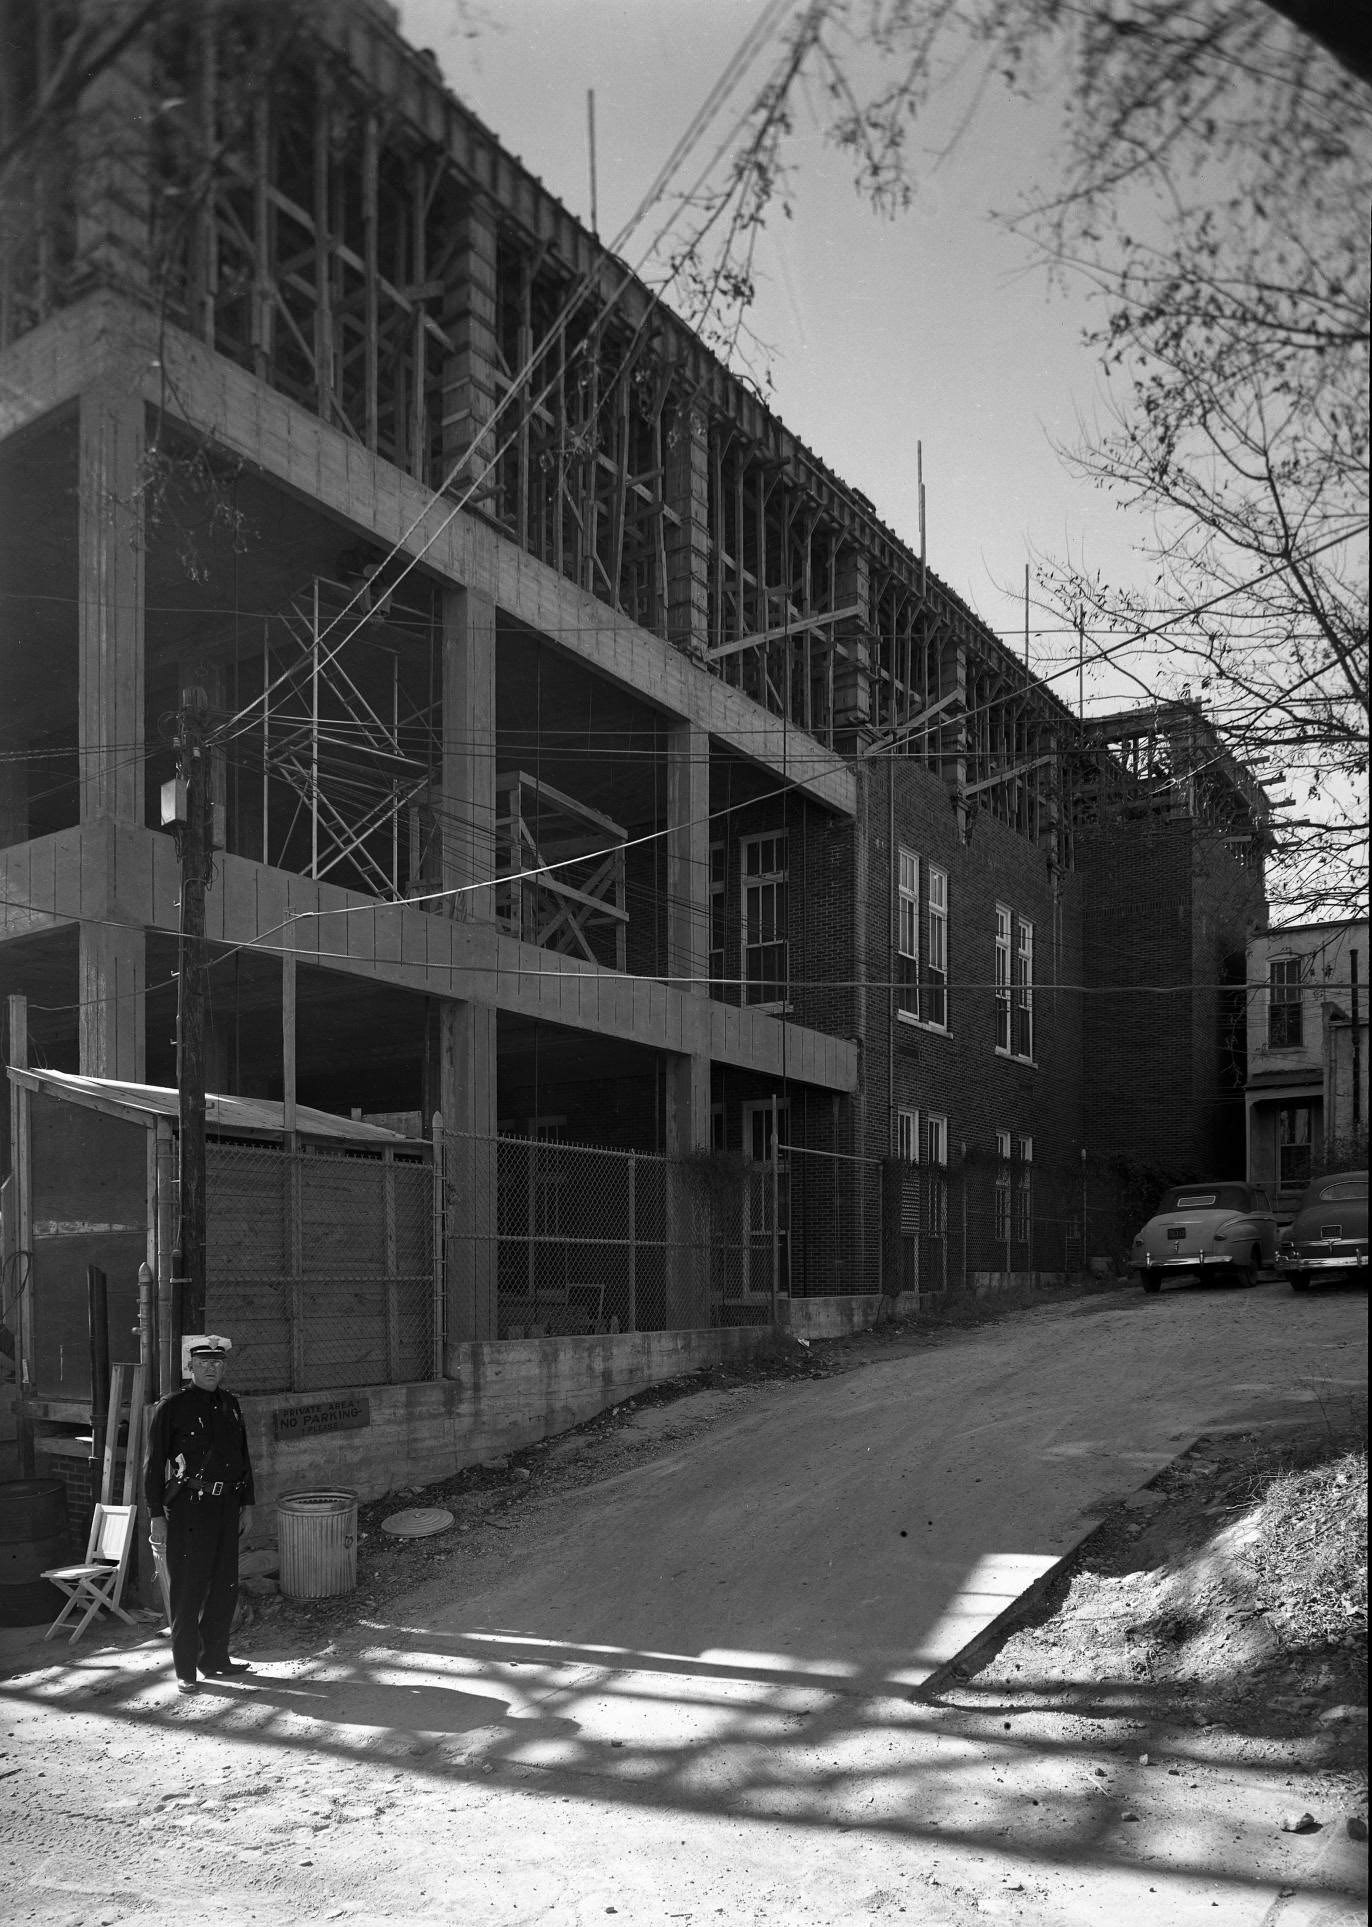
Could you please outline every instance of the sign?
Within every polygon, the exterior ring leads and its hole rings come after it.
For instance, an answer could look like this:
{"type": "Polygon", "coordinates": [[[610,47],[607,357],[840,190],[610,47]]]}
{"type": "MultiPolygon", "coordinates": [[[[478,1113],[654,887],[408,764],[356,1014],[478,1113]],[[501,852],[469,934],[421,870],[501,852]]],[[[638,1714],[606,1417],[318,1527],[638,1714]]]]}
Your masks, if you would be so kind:
{"type": "Polygon", "coordinates": [[[274,1408],[272,1414],[273,1437],[279,1441],[311,1438],[322,1434],[368,1428],[370,1424],[370,1404],[366,1395],[343,1393],[331,1398],[305,1405],[274,1408]]]}

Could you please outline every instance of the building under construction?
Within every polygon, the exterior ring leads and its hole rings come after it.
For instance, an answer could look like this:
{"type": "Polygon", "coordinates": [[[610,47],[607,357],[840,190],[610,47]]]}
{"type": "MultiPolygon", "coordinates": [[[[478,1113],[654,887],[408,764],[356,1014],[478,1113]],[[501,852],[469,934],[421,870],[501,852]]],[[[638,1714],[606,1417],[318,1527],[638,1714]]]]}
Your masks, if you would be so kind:
{"type": "MultiPolygon", "coordinates": [[[[213,801],[207,1085],[279,1107],[285,1153],[300,1105],[427,1142],[437,1113],[446,1204],[436,1232],[437,1372],[491,1339],[760,1322],[785,1298],[965,1286],[1113,1255],[1122,1184],[1241,1158],[1242,1050],[1228,1063],[1226,975],[1263,919],[1264,796],[1191,705],[1083,723],[465,108],[380,6],[357,0],[204,0],[160,8],[82,88],[69,52],[84,9],[5,0],[0,315],[0,990],[26,999],[28,1065],[125,1086],[176,1087],[177,735],[189,701],[203,707],[213,801]]],[[[232,1238],[210,1253],[208,1318],[252,1320],[251,1268],[233,1285],[232,1238]]]]}

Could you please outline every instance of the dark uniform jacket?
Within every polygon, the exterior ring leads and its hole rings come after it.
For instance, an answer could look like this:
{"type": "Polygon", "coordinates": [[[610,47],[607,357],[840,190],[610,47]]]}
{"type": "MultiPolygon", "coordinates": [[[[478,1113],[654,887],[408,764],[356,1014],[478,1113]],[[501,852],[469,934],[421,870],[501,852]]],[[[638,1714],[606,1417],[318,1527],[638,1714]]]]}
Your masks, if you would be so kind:
{"type": "Polygon", "coordinates": [[[144,1490],[151,1518],[165,1517],[165,1506],[205,1496],[237,1497],[240,1507],[255,1503],[245,1426],[237,1399],[223,1389],[212,1392],[190,1385],[160,1401],[150,1423],[144,1490]],[[222,1487],[221,1495],[212,1493],[216,1483],[222,1487]]]}

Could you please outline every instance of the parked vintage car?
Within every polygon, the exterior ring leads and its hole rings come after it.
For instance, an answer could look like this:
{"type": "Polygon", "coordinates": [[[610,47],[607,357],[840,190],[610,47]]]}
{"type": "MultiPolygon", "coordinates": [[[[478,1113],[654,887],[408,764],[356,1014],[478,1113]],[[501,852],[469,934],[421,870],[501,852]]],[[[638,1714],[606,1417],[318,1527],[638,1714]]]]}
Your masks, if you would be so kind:
{"type": "Polygon", "coordinates": [[[1295,1290],[1304,1290],[1313,1282],[1355,1279],[1366,1285],[1368,1273],[1368,1173],[1361,1171],[1326,1175],[1312,1183],[1303,1195],[1295,1218],[1283,1233],[1278,1248],[1277,1265],[1295,1290]]]}
{"type": "Polygon", "coordinates": [[[1133,1241],[1130,1264],[1146,1292],[1158,1292],[1166,1277],[1192,1273],[1222,1278],[1244,1287],[1255,1283],[1259,1269],[1274,1264],[1277,1245],[1277,1220],[1263,1188],[1238,1181],[1206,1181],[1173,1189],[1164,1194],[1156,1211],[1133,1241]]]}

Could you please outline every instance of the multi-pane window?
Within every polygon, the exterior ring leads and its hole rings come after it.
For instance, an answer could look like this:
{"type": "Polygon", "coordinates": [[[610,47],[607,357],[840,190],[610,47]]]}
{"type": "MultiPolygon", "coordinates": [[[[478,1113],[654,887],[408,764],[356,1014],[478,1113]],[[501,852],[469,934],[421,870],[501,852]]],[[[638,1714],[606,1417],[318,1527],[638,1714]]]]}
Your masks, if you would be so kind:
{"type": "Polygon", "coordinates": [[[1309,1182],[1312,1158],[1312,1105],[1298,1102],[1281,1105],[1278,1109],[1277,1120],[1279,1182],[1283,1189],[1302,1188],[1309,1182]]]}
{"type": "Polygon", "coordinates": [[[994,1229],[997,1242],[1003,1244],[1009,1241],[1011,1218],[1011,1176],[1010,1167],[1011,1137],[1009,1131],[998,1131],[996,1135],[996,1147],[998,1163],[995,1175],[994,1200],[994,1229]]]}
{"type": "Polygon", "coordinates": [[[926,1121],[926,1140],[929,1165],[927,1199],[927,1229],[935,1236],[945,1236],[947,1232],[948,1210],[946,1165],[948,1157],[948,1133],[946,1117],[930,1113],[926,1121]]]}
{"type": "Polygon", "coordinates": [[[919,1115],[917,1111],[900,1109],[897,1113],[897,1155],[903,1162],[914,1163],[918,1161],[918,1143],[919,1115]]]}
{"type": "Polygon", "coordinates": [[[1276,1048],[1295,1048],[1302,1044],[1301,958],[1296,957],[1272,958],[1269,965],[1268,1044],[1276,1048]]]}
{"type": "Polygon", "coordinates": [[[1015,1142],[1020,1166],[1015,1179],[1014,1237],[1018,1242],[1026,1244],[1031,1240],[1033,1207],[1032,1177],[1033,1137],[1024,1136],[1015,1142]]]}
{"type": "Polygon", "coordinates": [[[996,1029],[996,1049],[1009,1053],[1011,1044],[1011,997],[1012,913],[1007,907],[996,905],[995,969],[996,1029]]]}
{"type": "Polygon", "coordinates": [[[928,1023],[944,1028],[947,1021],[948,936],[948,881],[946,872],[931,865],[925,865],[925,926],[926,946],[921,991],[921,1017],[928,1023]]]}
{"type": "Polygon", "coordinates": [[[724,987],[726,950],[725,927],[726,847],[721,841],[710,846],[709,947],[709,987],[712,995],[719,995],[724,987]]]}
{"type": "Polygon", "coordinates": [[[1034,925],[1003,905],[996,905],[995,960],[996,1049],[1014,1056],[1032,1060],[1034,1045],[1034,925]]]}
{"type": "Polygon", "coordinates": [[[897,1002],[901,1011],[917,1019],[919,1013],[919,857],[902,848],[898,853],[897,1002]]]}
{"type": "Polygon", "coordinates": [[[898,1008],[907,1016],[939,1028],[947,1027],[948,931],[948,881],[947,872],[903,848],[897,852],[897,954],[896,985],[898,1008]]]}
{"type": "Polygon", "coordinates": [[[1016,917],[1016,943],[1014,977],[1014,1055],[1028,1059],[1033,1058],[1033,989],[1034,935],[1032,923],[1016,917]]]}
{"type": "Polygon", "coordinates": [[[778,1005],[786,1002],[789,981],[787,840],[785,831],[742,839],[742,881],[744,1002],[753,1005],[778,1005]]]}

